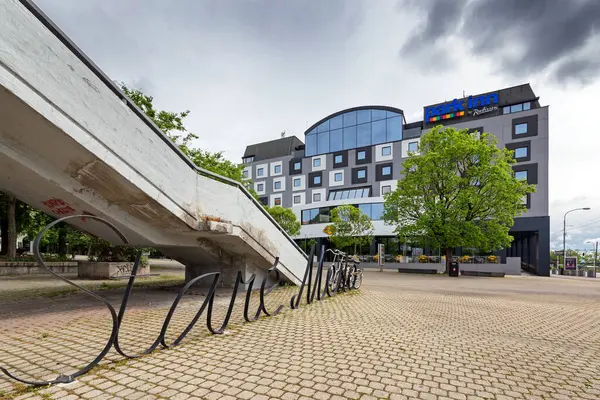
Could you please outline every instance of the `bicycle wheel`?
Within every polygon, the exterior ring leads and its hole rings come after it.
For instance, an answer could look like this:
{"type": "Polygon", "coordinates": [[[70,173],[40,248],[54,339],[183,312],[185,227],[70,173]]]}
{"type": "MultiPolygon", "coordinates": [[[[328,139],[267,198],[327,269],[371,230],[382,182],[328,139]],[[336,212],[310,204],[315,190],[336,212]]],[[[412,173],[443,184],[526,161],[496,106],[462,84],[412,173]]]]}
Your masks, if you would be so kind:
{"type": "Polygon", "coordinates": [[[327,274],[328,279],[327,284],[330,292],[334,291],[336,287],[339,273],[339,269],[333,265],[329,267],[327,274]]]}
{"type": "Polygon", "coordinates": [[[352,266],[348,268],[348,274],[347,281],[346,283],[348,288],[351,289],[355,288],[356,276],[356,267],[354,266],[352,266]]]}
{"type": "Polygon", "coordinates": [[[354,287],[355,289],[359,289],[362,284],[363,277],[363,273],[362,270],[357,270],[357,271],[354,278],[354,287]]]}

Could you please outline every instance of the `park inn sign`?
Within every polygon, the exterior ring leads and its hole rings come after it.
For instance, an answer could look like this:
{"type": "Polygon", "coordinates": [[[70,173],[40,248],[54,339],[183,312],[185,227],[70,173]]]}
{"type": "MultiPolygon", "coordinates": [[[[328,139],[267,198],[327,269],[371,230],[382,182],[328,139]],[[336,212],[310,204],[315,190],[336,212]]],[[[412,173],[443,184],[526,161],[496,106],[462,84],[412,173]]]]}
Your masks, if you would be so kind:
{"type": "Polygon", "coordinates": [[[499,97],[498,93],[491,93],[491,94],[466,97],[462,99],[455,99],[452,101],[437,105],[426,107],[425,110],[424,120],[429,123],[461,117],[468,113],[473,116],[477,116],[483,114],[498,110],[499,97]]]}

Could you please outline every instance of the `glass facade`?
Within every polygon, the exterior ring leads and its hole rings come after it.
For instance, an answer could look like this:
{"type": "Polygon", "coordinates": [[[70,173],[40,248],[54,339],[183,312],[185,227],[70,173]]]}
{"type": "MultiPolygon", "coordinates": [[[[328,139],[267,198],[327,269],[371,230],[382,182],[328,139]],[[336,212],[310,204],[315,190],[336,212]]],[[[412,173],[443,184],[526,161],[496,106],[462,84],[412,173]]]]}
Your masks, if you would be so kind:
{"type": "MultiPolygon", "coordinates": [[[[302,225],[325,223],[329,223],[331,221],[330,216],[330,210],[336,207],[322,207],[320,208],[315,208],[304,210],[302,210],[301,217],[301,221],[302,225]]],[[[383,203],[371,203],[367,204],[353,205],[357,207],[372,220],[381,220],[383,216],[383,203]]]]}
{"type": "Polygon", "coordinates": [[[357,188],[340,190],[330,191],[329,193],[328,200],[341,200],[346,199],[365,198],[370,197],[370,193],[371,187],[365,188],[357,188]]]}
{"type": "Polygon", "coordinates": [[[305,141],[305,155],[310,156],[343,150],[401,140],[402,134],[403,117],[400,113],[377,109],[365,109],[363,110],[349,111],[326,120],[306,134],[305,141]]]}

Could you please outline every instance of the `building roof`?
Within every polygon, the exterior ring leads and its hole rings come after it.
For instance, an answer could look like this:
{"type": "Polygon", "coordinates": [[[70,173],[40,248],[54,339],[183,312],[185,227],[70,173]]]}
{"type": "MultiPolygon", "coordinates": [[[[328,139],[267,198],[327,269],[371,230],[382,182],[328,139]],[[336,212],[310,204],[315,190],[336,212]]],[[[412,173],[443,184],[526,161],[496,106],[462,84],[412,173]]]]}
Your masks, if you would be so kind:
{"type": "Polygon", "coordinates": [[[290,136],[270,141],[249,145],[247,145],[243,158],[254,156],[254,161],[258,161],[280,157],[293,154],[292,153],[297,147],[305,144],[295,136],[290,136]]]}

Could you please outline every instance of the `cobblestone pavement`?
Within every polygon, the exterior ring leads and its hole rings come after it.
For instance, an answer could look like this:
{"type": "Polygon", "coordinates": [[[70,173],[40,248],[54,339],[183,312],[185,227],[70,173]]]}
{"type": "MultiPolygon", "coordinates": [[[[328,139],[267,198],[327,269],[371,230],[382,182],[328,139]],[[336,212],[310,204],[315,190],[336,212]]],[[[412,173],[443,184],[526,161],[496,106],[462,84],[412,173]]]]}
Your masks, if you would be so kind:
{"type": "MultiPolygon", "coordinates": [[[[430,399],[600,399],[600,282],[536,277],[478,278],[404,275],[392,272],[366,271],[362,290],[290,310],[288,305],[295,288],[283,288],[269,295],[268,307],[285,304],[283,315],[242,324],[241,300],[226,335],[209,336],[204,325],[200,322],[179,348],[158,351],[137,360],[125,360],[112,351],[101,365],[72,384],[32,390],[15,384],[0,374],[0,398],[13,399],[189,399],[430,399]]],[[[109,317],[107,312],[78,294],[59,298],[18,301],[21,317],[9,313],[0,319],[0,365],[34,378],[54,378],[58,372],[69,373],[93,359],[109,336],[109,317]],[[47,310],[40,307],[41,301],[48,305],[47,310]]],[[[153,342],[173,295],[173,291],[153,289],[134,291],[132,307],[125,317],[123,347],[130,353],[153,342]]],[[[199,293],[185,298],[167,335],[172,340],[191,318],[202,298],[199,293]]],[[[218,314],[213,319],[221,322],[228,298],[225,293],[217,301],[218,314]]],[[[119,292],[107,291],[104,295],[116,304],[119,300],[119,292]]],[[[11,302],[3,302],[3,309],[11,307],[11,302]]]]}

